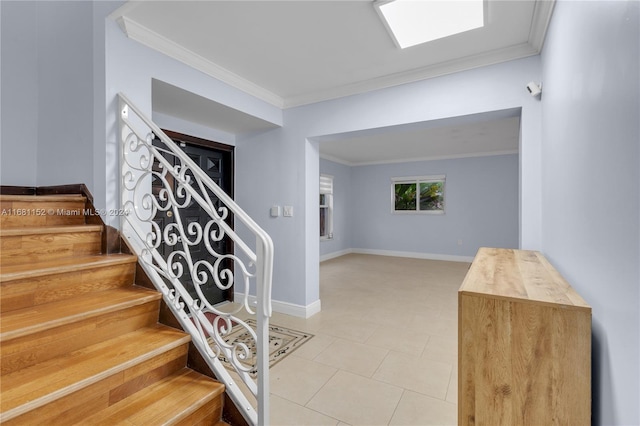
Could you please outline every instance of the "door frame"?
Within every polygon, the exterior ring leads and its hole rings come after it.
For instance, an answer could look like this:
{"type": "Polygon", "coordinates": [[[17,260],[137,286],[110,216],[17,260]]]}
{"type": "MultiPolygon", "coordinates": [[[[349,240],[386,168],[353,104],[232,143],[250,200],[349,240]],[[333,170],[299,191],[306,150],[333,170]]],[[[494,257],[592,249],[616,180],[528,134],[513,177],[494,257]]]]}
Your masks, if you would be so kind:
{"type": "Polygon", "coordinates": [[[172,141],[182,142],[206,148],[210,148],[226,152],[230,156],[229,160],[231,169],[229,178],[230,182],[229,195],[232,199],[235,199],[234,195],[235,179],[235,163],[234,154],[235,146],[230,145],[185,134],[165,129],[161,129],[172,141]]]}

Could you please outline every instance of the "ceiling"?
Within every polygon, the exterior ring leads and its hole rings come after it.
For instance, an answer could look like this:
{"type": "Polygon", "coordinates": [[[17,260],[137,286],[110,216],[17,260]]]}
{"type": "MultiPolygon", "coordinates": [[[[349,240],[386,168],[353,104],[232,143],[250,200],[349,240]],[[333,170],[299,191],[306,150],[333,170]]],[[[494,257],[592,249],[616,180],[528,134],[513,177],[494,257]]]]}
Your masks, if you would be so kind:
{"type": "Polygon", "coordinates": [[[352,166],[367,165],[384,163],[456,158],[517,153],[519,149],[520,109],[511,109],[467,116],[403,125],[345,134],[326,136],[320,139],[320,151],[323,158],[352,166]]]}
{"type": "MultiPolygon", "coordinates": [[[[402,50],[397,47],[385,28],[371,1],[331,1],[279,1],[264,0],[260,1],[130,1],[112,14],[129,37],[263,100],[283,109],[397,85],[482,66],[539,54],[554,4],[552,0],[506,0],[489,1],[486,6],[486,25],[481,28],[402,50]]],[[[481,133],[489,134],[489,128],[495,125],[494,135],[501,135],[509,129],[513,130],[516,119],[490,119],[483,125],[449,123],[439,123],[451,127],[448,131],[430,126],[420,129],[393,128],[396,140],[394,149],[368,149],[370,154],[380,151],[378,156],[355,158],[356,149],[340,148],[337,141],[321,145],[321,154],[353,164],[392,161],[404,158],[430,158],[462,155],[464,146],[467,154],[484,153],[494,150],[509,151],[505,147],[482,143],[481,133]],[[462,134],[460,140],[476,137],[475,144],[460,145],[452,136],[462,134]],[[417,146],[427,150],[418,152],[417,146]]],[[[180,99],[182,118],[235,134],[253,132],[268,128],[269,124],[176,87],[154,82],[154,110],[176,115],[176,99],[180,99]],[[208,106],[212,113],[199,116],[194,112],[208,106]]],[[[380,143],[380,135],[368,134],[348,137],[351,144],[380,143]]]]}
{"type": "Polygon", "coordinates": [[[152,79],[152,105],[153,111],[214,128],[233,135],[255,133],[278,127],[275,124],[211,100],[197,94],[190,92],[157,79],[152,79]]]}

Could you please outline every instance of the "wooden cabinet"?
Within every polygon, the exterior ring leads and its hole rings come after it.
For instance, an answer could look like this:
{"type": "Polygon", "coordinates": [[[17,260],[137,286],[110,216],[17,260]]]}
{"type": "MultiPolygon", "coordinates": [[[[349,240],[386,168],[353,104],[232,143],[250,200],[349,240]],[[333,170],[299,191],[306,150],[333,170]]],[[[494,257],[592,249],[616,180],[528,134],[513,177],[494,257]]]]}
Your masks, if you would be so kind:
{"type": "Polygon", "coordinates": [[[458,424],[466,425],[591,425],[591,308],[562,277],[539,252],[519,250],[480,248],[459,291],[458,369],[458,424]]]}

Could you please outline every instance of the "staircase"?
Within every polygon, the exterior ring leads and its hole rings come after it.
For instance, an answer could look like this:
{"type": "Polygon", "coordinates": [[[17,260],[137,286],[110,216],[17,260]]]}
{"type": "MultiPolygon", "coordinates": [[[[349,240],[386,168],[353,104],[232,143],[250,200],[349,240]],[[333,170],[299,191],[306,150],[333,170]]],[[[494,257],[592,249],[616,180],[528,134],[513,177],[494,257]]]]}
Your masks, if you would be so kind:
{"type": "Polygon", "coordinates": [[[0,195],[0,285],[0,357],[1,363],[0,392],[0,421],[4,425],[64,424],[147,425],[171,424],[190,425],[199,424],[226,425],[221,420],[225,386],[186,367],[190,336],[180,331],[157,323],[161,296],[154,291],[134,285],[137,257],[126,254],[102,254],[103,226],[83,215],[87,198],[80,195],[0,195]]]}

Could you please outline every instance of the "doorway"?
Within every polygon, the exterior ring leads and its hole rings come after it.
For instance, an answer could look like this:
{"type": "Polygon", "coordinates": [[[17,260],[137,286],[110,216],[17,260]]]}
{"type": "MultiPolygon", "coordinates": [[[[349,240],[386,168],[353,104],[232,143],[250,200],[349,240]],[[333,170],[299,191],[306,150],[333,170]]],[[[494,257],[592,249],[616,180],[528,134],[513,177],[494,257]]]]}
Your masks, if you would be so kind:
{"type": "MultiPolygon", "coordinates": [[[[228,195],[233,198],[233,162],[234,147],[229,145],[163,129],[166,134],[228,195]]],[[[180,209],[181,224],[187,234],[191,223],[197,223],[202,231],[212,219],[193,198],[189,204],[180,209]]],[[[208,269],[200,268],[207,273],[207,281],[199,288],[211,305],[227,301],[233,301],[233,286],[222,290],[217,286],[208,269]]],[[[203,260],[207,260],[213,265],[216,258],[208,251],[204,236],[199,243],[189,246],[189,251],[193,263],[203,260]]],[[[200,299],[188,269],[187,263],[181,254],[176,254],[173,261],[182,264],[184,273],[180,279],[182,283],[194,299],[200,299]]],[[[212,250],[220,255],[233,254],[233,242],[226,234],[221,240],[209,238],[208,242],[212,250]]],[[[154,219],[162,231],[171,224],[175,223],[175,218],[171,209],[165,212],[159,210],[154,219]]],[[[183,250],[180,242],[173,246],[162,244],[158,249],[165,259],[175,250],[183,250]]],[[[160,179],[154,177],[152,181],[152,190],[157,199],[164,186],[160,179]]],[[[224,206],[221,202],[211,191],[207,190],[209,196],[213,203],[214,207],[217,211],[224,206]]],[[[229,270],[233,273],[233,261],[225,259],[218,270],[229,270]]],[[[230,212],[224,220],[233,229],[233,218],[230,212]]],[[[153,144],[163,149],[164,143],[156,137],[153,144]]],[[[168,161],[175,165],[175,158],[170,155],[165,155],[168,161]]],[[[173,182],[167,180],[174,193],[177,189],[173,182]]],[[[186,172],[194,183],[195,179],[191,172],[186,172]]],[[[211,229],[216,231],[220,229],[214,225],[211,229]]],[[[159,167],[157,162],[153,168],[159,167]]],[[[220,278],[224,285],[224,278],[220,278]]],[[[197,185],[193,187],[199,189],[197,185]]]]}

